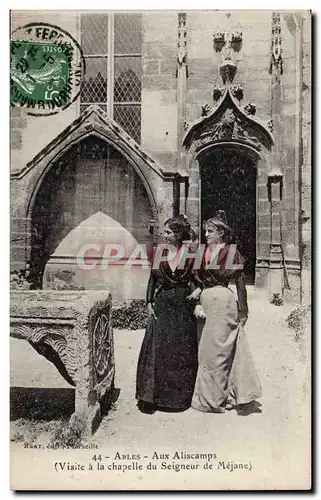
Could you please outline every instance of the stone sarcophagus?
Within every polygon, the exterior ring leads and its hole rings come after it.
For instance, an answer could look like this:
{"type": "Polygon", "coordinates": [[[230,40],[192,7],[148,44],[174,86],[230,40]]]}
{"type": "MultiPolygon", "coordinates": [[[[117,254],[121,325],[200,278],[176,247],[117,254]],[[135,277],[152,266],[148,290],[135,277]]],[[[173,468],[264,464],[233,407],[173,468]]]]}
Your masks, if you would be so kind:
{"type": "Polygon", "coordinates": [[[27,340],[39,354],[44,356],[53,363],[67,382],[75,388],[75,411],[70,420],[71,426],[75,420],[82,423],[82,437],[90,436],[98,426],[101,418],[101,411],[113,387],[115,370],[113,333],[111,319],[111,312],[112,302],[110,293],[106,291],[24,291],[11,291],[10,318],[10,336],[17,338],[27,340]]]}

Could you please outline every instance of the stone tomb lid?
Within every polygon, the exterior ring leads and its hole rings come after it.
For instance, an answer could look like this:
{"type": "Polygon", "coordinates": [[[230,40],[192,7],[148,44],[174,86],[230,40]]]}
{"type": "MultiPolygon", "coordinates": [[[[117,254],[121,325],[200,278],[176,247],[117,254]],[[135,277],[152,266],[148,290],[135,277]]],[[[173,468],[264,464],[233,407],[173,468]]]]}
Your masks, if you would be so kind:
{"type": "Polygon", "coordinates": [[[49,318],[71,319],[76,318],[80,315],[85,314],[96,304],[100,302],[106,302],[106,305],[111,303],[111,296],[110,292],[103,290],[87,290],[83,291],[77,290],[68,291],[54,290],[27,290],[19,291],[15,290],[10,293],[10,317],[26,317],[49,318]]]}

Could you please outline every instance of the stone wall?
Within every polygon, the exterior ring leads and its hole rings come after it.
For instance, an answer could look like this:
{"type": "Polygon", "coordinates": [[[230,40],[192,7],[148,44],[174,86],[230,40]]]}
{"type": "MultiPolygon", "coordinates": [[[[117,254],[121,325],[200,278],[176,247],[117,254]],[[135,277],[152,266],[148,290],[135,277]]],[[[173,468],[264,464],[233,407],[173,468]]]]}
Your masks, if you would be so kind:
{"type": "Polygon", "coordinates": [[[178,145],[177,144],[177,95],[176,84],[177,30],[177,12],[172,12],[148,12],[143,14],[143,52],[142,61],[143,65],[142,88],[142,145],[165,169],[172,170],[176,167],[178,145]]]}
{"type": "Polygon", "coordinates": [[[312,222],[311,199],[312,195],[311,182],[311,137],[312,133],[311,126],[311,95],[312,91],[311,72],[311,18],[310,13],[306,13],[303,18],[303,34],[302,38],[303,46],[303,57],[302,66],[303,70],[302,91],[302,146],[301,201],[302,205],[301,220],[302,228],[301,232],[302,252],[302,301],[305,305],[311,303],[311,259],[312,243],[311,238],[312,222]]]}

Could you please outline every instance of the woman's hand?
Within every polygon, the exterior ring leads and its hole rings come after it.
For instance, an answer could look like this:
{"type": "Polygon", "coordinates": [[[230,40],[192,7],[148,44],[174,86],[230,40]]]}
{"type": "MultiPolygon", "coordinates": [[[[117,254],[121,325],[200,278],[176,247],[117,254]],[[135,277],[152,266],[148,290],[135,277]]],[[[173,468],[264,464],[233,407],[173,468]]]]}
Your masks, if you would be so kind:
{"type": "Polygon", "coordinates": [[[149,302],[148,305],[148,318],[150,319],[152,316],[156,321],[157,317],[154,310],[152,303],[149,302]]]}
{"type": "Polygon", "coordinates": [[[194,310],[194,314],[196,318],[201,319],[205,319],[206,317],[205,311],[201,305],[197,305],[194,310]]]}
{"type": "Polygon", "coordinates": [[[242,316],[240,319],[240,324],[243,326],[246,324],[248,317],[249,316],[242,316]]]}
{"type": "Polygon", "coordinates": [[[186,297],[187,300],[198,300],[198,299],[200,295],[202,290],[200,289],[202,288],[196,288],[191,294],[186,297]]]}

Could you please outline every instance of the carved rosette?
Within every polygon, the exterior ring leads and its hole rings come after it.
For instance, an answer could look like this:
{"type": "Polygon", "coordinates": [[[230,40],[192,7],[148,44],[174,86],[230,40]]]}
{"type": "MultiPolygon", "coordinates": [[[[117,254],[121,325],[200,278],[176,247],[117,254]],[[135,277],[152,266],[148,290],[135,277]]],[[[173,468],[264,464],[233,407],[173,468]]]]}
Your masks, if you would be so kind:
{"type": "Polygon", "coordinates": [[[95,384],[99,384],[107,375],[111,368],[113,360],[112,328],[110,318],[110,306],[107,308],[105,303],[97,303],[90,312],[89,319],[89,327],[91,331],[92,339],[92,354],[95,384]]]}
{"type": "Polygon", "coordinates": [[[109,319],[106,315],[102,313],[98,318],[95,325],[93,333],[93,355],[94,367],[97,374],[97,378],[103,377],[108,367],[110,354],[111,350],[111,346],[109,336],[109,319]]]}

